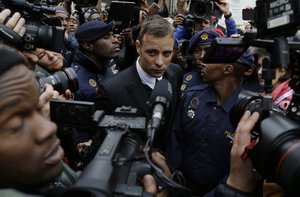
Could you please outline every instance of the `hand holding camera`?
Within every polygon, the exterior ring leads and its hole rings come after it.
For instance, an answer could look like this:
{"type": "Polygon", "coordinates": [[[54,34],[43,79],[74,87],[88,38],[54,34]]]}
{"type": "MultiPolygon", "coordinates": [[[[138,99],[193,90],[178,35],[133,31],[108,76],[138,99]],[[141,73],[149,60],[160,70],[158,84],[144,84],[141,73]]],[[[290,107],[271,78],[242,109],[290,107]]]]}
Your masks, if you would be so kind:
{"type": "Polygon", "coordinates": [[[229,4],[227,0],[217,0],[219,1],[215,1],[216,6],[217,5],[224,15],[225,16],[230,14],[229,8],[229,4]]]}
{"type": "Polygon", "coordinates": [[[5,23],[5,25],[17,33],[21,36],[24,36],[26,29],[24,26],[25,22],[25,19],[21,17],[20,13],[17,12],[13,14],[14,15],[10,18],[7,18],[11,15],[11,11],[8,9],[4,9],[0,14],[0,23],[5,23]]]}

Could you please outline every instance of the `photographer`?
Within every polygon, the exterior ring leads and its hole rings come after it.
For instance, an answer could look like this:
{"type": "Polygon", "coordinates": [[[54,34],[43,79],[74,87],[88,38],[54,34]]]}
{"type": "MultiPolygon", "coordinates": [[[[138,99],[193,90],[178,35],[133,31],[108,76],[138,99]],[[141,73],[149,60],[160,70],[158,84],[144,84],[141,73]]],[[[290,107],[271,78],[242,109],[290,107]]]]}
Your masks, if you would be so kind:
{"type": "Polygon", "coordinates": [[[74,56],[75,52],[76,51],[78,47],[78,43],[73,34],[69,33],[68,29],[69,27],[70,18],[70,14],[64,7],[60,6],[56,6],[55,9],[56,10],[54,15],[49,15],[50,18],[55,18],[53,17],[59,18],[62,27],[64,28],[65,32],[64,43],[61,52],[66,61],[65,64],[68,68],[70,66],[74,56]]]}
{"type": "MultiPolygon", "coordinates": [[[[187,18],[184,19],[183,15],[179,15],[179,17],[181,17],[182,24],[177,26],[176,30],[174,34],[175,38],[178,40],[186,39],[190,39],[193,34],[201,30],[209,28],[214,28],[215,24],[214,20],[209,19],[213,19],[213,17],[205,18],[198,18],[192,15],[191,14],[192,18],[189,19],[194,20],[194,24],[191,29],[187,28],[184,24],[187,19],[187,18]]],[[[227,31],[226,36],[229,37],[234,34],[238,33],[235,22],[230,11],[229,10],[229,4],[227,0],[221,0],[219,1],[213,1],[216,7],[217,6],[223,14],[224,14],[226,27],[227,31]]],[[[217,29],[215,29],[219,32],[225,34],[225,32],[220,31],[217,29]]],[[[179,19],[175,19],[176,22],[179,19]]],[[[191,10],[188,11],[191,12],[191,10]]],[[[177,24],[179,24],[178,21],[177,24]]]]}

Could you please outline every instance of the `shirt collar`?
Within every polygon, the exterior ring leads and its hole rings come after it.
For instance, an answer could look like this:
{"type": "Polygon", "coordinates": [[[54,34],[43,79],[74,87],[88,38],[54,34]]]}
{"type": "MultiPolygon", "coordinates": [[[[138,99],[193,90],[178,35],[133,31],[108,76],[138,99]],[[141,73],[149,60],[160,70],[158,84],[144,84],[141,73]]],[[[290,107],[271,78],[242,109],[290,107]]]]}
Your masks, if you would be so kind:
{"type": "MultiPolygon", "coordinates": [[[[226,112],[229,113],[229,112],[233,106],[237,103],[239,94],[243,89],[241,83],[237,88],[226,101],[219,106],[221,108],[226,112]]],[[[215,92],[212,86],[211,87],[207,92],[208,96],[204,98],[204,101],[207,103],[215,103],[216,105],[216,97],[215,92]]]]}
{"type": "Polygon", "coordinates": [[[156,83],[156,79],[159,80],[163,79],[162,78],[162,76],[158,78],[156,78],[152,76],[143,70],[140,64],[139,65],[139,61],[140,57],[138,57],[136,62],[136,66],[138,74],[143,84],[147,85],[152,89],[154,89],[156,83]]]}

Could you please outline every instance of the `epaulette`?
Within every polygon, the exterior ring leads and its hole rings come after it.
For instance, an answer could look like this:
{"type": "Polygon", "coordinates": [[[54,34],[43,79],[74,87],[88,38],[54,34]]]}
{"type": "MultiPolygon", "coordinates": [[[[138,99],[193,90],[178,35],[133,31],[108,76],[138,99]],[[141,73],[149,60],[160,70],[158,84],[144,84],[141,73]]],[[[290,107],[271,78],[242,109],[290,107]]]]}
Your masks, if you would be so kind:
{"type": "Polygon", "coordinates": [[[188,92],[195,91],[201,91],[209,87],[209,85],[205,83],[201,83],[203,84],[196,85],[189,87],[183,92],[182,93],[180,98],[182,99],[188,92]]]}
{"type": "Polygon", "coordinates": [[[181,96],[186,90],[187,89],[192,86],[201,84],[203,83],[201,79],[200,80],[199,72],[197,71],[190,71],[192,72],[185,73],[183,77],[183,81],[180,88],[180,92],[181,96]]]}

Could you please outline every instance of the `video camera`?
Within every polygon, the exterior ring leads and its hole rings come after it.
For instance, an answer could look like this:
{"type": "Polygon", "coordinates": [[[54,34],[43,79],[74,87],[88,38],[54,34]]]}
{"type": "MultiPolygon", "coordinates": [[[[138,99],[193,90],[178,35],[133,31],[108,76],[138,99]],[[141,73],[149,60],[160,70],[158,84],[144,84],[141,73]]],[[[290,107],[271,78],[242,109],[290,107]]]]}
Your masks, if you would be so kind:
{"type": "Polygon", "coordinates": [[[300,20],[299,22],[300,14],[300,1],[296,0],[283,0],[285,1],[277,0],[257,0],[255,10],[255,24],[257,28],[257,34],[259,38],[265,37],[290,36],[294,36],[297,30],[300,29],[300,20]]]}
{"type": "Polygon", "coordinates": [[[142,144],[146,137],[145,133],[146,123],[146,118],[135,115],[137,109],[130,107],[121,107],[116,109],[113,115],[105,115],[105,112],[101,110],[96,110],[96,106],[92,102],[74,101],[51,100],[50,105],[51,113],[51,120],[57,123],[58,126],[65,126],[86,129],[94,129],[95,131],[105,133],[101,136],[105,139],[93,139],[96,143],[84,150],[85,157],[82,165],[85,167],[83,172],[73,188],[68,189],[63,196],[89,196],[92,194],[95,196],[111,196],[115,195],[126,196],[152,196],[143,192],[143,188],[139,182],[145,174],[150,173],[151,169],[145,160],[140,150],[142,144]],[[99,142],[101,142],[98,148],[99,142]]]}
{"type": "Polygon", "coordinates": [[[196,20],[199,19],[209,19],[211,15],[215,16],[220,19],[223,13],[222,12],[219,8],[219,7],[214,4],[215,0],[192,0],[190,5],[189,12],[196,20]]]}
{"type": "Polygon", "coordinates": [[[79,128],[88,128],[98,130],[98,133],[105,133],[104,139],[95,139],[97,143],[100,141],[100,148],[95,147],[96,151],[94,158],[88,162],[75,186],[67,190],[62,196],[72,196],[77,197],[93,196],[97,197],[124,196],[153,196],[143,191],[143,187],[140,181],[145,174],[154,174],[157,179],[157,183],[174,191],[186,192],[190,192],[189,189],[175,182],[171,179],[163,174],[161,169],[156,166],[152,161],[152,145],[156,130],[160,127],[164,116],[164,112],[168,107],[172,89],[170,83],[164,79],[156,83],[156,85],[151,95],[150,102],[152,102],[152,117],[146,122],[146,117],[140,117],[135,115],[137,109],[130,107],[125,107],[117,108],[113,115],[105,115],[105,111],[99,110],[92,102],[74,101],[66,101],[52,100],[50,103],[50,110],[51,120],[55,122],[60,126],[71,126],[79,128]]]}
{"type": "Polygon", "coordinates": [[[25,0],[2,0],[1,10],[7,8],[15,12],[19,12],[26,21],[25,25],[26,29],[25,35],[22,37],[7,27],[3,24],[0,24],[2,31],[0,31],[0,38],[8,42],[13,44],[17,47],[21,49],[30,50],[34,50],[37,48],[42,48],[53,51],[60,52],[64,41],[64,30],[61,26],[59,19],[55,21],[47,17],[46,14],[55,14],[55,8],[51,7],[46,4],[38,3],[34,4],[30,3],[25,0]]]}

